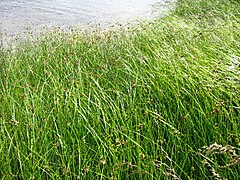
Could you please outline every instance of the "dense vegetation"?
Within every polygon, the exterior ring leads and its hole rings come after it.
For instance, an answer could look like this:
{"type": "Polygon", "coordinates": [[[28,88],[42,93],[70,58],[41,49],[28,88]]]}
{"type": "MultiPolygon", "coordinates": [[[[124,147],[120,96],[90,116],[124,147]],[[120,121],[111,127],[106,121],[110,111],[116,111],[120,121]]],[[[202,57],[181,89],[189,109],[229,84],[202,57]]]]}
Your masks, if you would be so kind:
{"type": "Polygon", "coordinates": [[[124,26],[117,31],[113,30],[90,32],[78,30],[68,33],[57,31],[42,35],[35,41],[31,40],[17,47],[1,49],[0,82],[0,179],[7,179],[116,179],[238,179],[240,175],[240,133],[240,2],[236,0],[179,0],[176,9],[169,15],[150,22],[143,22],[133,27],[124,26]]]}

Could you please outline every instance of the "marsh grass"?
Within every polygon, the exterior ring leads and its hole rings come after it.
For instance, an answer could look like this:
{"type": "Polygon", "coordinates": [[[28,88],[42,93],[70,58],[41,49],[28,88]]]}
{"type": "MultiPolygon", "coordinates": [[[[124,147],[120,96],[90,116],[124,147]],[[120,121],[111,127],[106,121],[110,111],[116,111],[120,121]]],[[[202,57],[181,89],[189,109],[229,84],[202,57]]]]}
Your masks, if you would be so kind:
{"type": "Polygon", "coordinates": [[[240,135],[239,119],[240,95],[239,63],[240,55],[240,5],[238,1],[230,0],[198,0],[193,3],[189,0],[179,0],[176,9],[170,15],[132,27],[123,27],[118,31],[85,32],[80,30],[73,30],[70,34],[60,30],[44,34],[35,41],[31,40],[13,50],[7,48],[1,49],[0,90],[0,141],[0,178],[5,179],[158,179],[234,179],[240,176],[239,157],[240,135]],[[234,151],[234,156],[222,153],[225,146],[230,151],[234,151]],[[208,153],[213,146],[218,153],[208,153]]]}

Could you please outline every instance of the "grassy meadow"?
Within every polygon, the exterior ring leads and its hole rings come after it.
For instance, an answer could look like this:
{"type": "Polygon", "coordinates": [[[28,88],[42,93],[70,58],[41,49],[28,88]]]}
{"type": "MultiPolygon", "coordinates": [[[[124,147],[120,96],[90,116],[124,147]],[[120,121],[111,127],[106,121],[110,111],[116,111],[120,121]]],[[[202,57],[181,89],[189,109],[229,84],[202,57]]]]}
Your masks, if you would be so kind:
{"type": "Polygon", "coordinates": [[[0,49],[0,179],[147,179],[239,179],[240,173],[240,2],[236,0],[179,0],[176,9],[166,16],[134,26],[123,26],[116,30],[94,31],[88,32],[77,30],[68,33],[58,30],[39,36],[37,40],[30,40],[13,48],[7,47],[0,49]]]}

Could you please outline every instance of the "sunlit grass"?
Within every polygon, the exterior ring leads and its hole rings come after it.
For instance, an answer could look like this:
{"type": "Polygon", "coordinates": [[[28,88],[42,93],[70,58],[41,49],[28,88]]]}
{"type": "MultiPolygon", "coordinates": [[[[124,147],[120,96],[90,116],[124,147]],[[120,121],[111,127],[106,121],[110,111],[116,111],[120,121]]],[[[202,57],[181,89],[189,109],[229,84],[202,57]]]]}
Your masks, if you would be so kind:
{"type": "Polygon", "coordinates": [[[40,36],[38,40],[29,42],[12,50],[6,48],[1,51],[0,72],[0,143],[0,177],[4,179],[14,178],[19,179],[171,179],[235,179],[240,176],[239,160],[240,134],[239,112],[240,104],[240,5],[238,1],[218,0],[198,0],[193,2],[189,0],[180,0],[176,10],[168,16],[149,22],[143,22],[138,26],[128,28],[123,26],[121,30],[88,33],[78,30],[68,33],[56,31],[40,36]]]}

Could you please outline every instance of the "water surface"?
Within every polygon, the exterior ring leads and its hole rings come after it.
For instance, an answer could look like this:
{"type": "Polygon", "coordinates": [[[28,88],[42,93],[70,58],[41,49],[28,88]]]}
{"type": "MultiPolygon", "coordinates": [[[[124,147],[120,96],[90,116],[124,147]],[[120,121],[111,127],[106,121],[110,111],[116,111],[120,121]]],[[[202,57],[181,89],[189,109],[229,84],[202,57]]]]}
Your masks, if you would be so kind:
{"type": "Polygon", "coordinates": [[[50,26],[55,26],[63,28],[66,28],[70,26],[84,26],[88,24],[94,25],[97,24],[101,26],[106,26],[109,24],[117,22],[125,22],[134,20],[145,17],[151,17],[153,14],[153,7],[158,3],[163,2],[163,0],[0,0],[0,30],[5,34],[10,35],[12,34],[21,33],[28,28],[33,29],[31,30],[39,29],[45,25],[50,26]]]}

